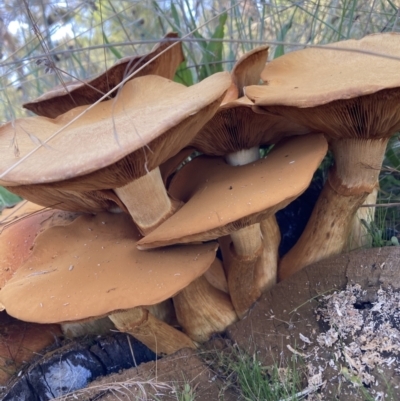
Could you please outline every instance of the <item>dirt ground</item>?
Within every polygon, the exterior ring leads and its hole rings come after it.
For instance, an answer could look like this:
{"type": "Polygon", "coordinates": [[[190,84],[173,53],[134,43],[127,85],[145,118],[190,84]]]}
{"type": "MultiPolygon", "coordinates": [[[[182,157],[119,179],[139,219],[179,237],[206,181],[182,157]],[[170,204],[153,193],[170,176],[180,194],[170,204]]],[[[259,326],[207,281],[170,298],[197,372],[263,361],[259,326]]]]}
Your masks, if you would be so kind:
{"type": "MultiPolygon", "coordinates": [[[[289,279],[277,285],[257,302],[243,320],[229,327],[224,336],[214,339],[204,347],[209,350],[216,347],[222,352],[228,352],[232,344],[251,355],[256,354],[261,363],[268,366],[277,363],[282,366],[296,358],[305,371],[305,385],[310,391],[307,400],[400,400],[400,361],[398,349],[400,345],[399,329],[400,301],[396,298],[390,313],[392,328],[385,326],[381,316],[373,324],[373,333],[380,333],[384,346],[380,348],[375,342],[380,338],[372,340],[352,323],[348,334],[339,334],[339,340],[330,344],[327,333],[330,328],[328,314],[330,301],[337,320],[333,327],[344,326],[347,319],[356,317],[361,318],[371,311],[373,317],[378,315],[375,311],[379,302],[379,291],[390,289],[395,294],[400,288],[400,246],[356,251],[335,257],[308,267],[289,279]],[[357,301],[353,300],[354,286],[350,291],[346,306],[339,305],[340,300],[346,298],[336,295],[350,285],[359,284],[357,301]],[[358,338],[364,339],[360,350],[354,346],[358,338]],[[374,359],[366,361],[367,349],[374,359]],[[367,390],[371,398],[365,396],[367,390]]],[[[224,376],[205,362],[202,353],[184,349],[171,356],[142,364],[137,368],[121,371],[93,381],[87,388],[62,397],[61,400],[103,401],[152,399],[177,400],[177,391],[181,394],[187,392],[189,401],[190,390],[194,392],[196,401],[226,400],[241,400],[236,388],[227,386],[224,376]]],[[[39,401],[40,398],[7,398],[3,400],[39,401]]],[[[7,392],[12,395],[12,388],[7,392]]]]}

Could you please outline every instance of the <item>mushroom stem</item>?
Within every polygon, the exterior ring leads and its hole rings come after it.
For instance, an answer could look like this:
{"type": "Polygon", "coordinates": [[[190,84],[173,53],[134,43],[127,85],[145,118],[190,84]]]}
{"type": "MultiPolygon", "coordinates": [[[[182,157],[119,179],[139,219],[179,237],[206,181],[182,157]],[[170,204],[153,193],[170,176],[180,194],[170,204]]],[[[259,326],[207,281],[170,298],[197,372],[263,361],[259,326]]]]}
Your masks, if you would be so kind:
{"type": "Polygon", "coordinates": [[[230,234],[233,245],[234,245],[235,253],[240,256],[249,257],[258,253],[259,250],[262,245],[262,237],[261,232],[260,223],[257,223],[250,226],[245,227],[234,232],[230,234]]]}
{"type": "Polygon", "coordinates": [[[273,215],[266,219],[265,219],[260,223],[263,240],[263,261],[262,266],[268,266],[268,268],[264,268],[257,272],[258,278],[258,282],[262,291],[264,291],[272,287],[277,281],[277,275],[279,254],[278,251],[281,238],[281,234],[275,215],[273,215]]]}
{"type": "Polygon", "coordinates": [[[228,294],[229,292],[226,276],[221,260],[216,257],[214,261],[208,270],[204,274],[204,276],[211,285],[219,290],[228,294]]]}
{"type": "Polygon", "coordinates": [[[346,243],[349,236],[354,215],[367,196],[366,193],[348,196],[341,196],[334,190],[328,181],[324,187],[320,195],[305,229],[300,238],[295,245],[281,260],[279,267],[279,280],[286,279],[299,270],[308,265],[324,258],[341,253],[346,243]]]}
{"type": "Polygon", "coordinates": [[[367,227],[371,226],[375,219],[375,207],[373,206],[365,207],[364,205],[376,204],[379,188],[379,183],[377,182],[376,186],[373,191],[369,194],[363,203],[363,207],[360,207],[357,211],[353,221],[351,232],[349,237],[347,250],[348,251],[364,247],[372,247],[372,238],[371,231],[367,227]]]}
{"type": "Polygon", "coordinates": [[[126,311],[113,313],[109,317],[119,331],[129,333],[144,344],[158,355],[163,354],[171,354],[183,348],[196,348],[195,344],[187,335],[158,319],[150,313],[147,309],[141,307],[137,307],[126,311]]]}
{"type": "Polygon", "coordinates": [[[296,245],[282,258],[279,268],[279,280],[286,279],[297,271],[310,264],[333,255],[340,254],[344,249],[349,237],[354,217],[358,209],[376,186],[386,147],[387,139],[368,140],[352,139],[332,141],[331,145],[335,160],[335,166],[331,169],[330,173],[307,225],[296,245]]]}
{"type": "MultiPolygon", "coordinates": [[[[242,318],[247,311],[256,300],[260,297],[262,292],[275,284],[277,276],[278,254],[278,250],[280,239],[280,232],[274,215],[262,222],[241,229],[230,234],[233,245],[230,254],[225,263],[230,265],[224,267],[228,273],[228,284],[233,305],[239,317],[242,318]]],[[[233,165],[244,165],[256,161],[260,158],[258,146],[229,154],[225,158],[228,164],[233,165]]]]}
{"type": "Polygon", "coordinates": [[[232,302],[239,317],[242,318],[254,302],[261,296],[262,292],[266,290],[275,284],[277,277],[278,249],[280,241],[280,232],[274,215],[269,218],[264,220],[259,224],[261,245],[256,252],[246,254],[244,253],[238,253],[235,243],[233,242],[228,259],[230,263],[228,277],[228,284],[230,291],[232,302]]]}
{"type": "MultiPolygon", "coordinates": [[[[260,224],[254,224],[254,225],[246,227],[235,232],[231,233],[231,238],[234,245],[236,254],[248,257],[257,253],[261,245],[261,237],[260,224]]],[[[239,166],[249,164],[260,159],[259,148],[257,147],[253,147],[249,149],[243,149],[239,151],[228,154],[225,157],[226,162],[230,165],[235,166],[239,166]]]]}
{"type": "Polygon", "coordinates": [[[91,335],[105,335],[110,333],[115,327],[111,321],[107,318],[101,318],[97,319],[93,319],[88,321],[80,322],[73,322],[61,323],[61,328],[64,335],[68,338],[73,338],[91,335]]]}
{"type": "Polygon", "coordinates": [[[259,149],[258,147],[253,147],[249,149],[238,150],[240,151],[230,153],[225,156],[225,159],[228,164],[234,166],[244,165],[256,161],[260,158],[259,149]]]}
{"type": "Polygon", "coordinates": [[[146,306],[142,306],[146,309],[155,317],[160,320],[170,325],[174,326],[177,324],[176,315],[172,299],[168,297],[168,299],[162,302],[152,305],[146,306]]]}
{"type": "Polygon", "coordinates": [[[143,235],[147,235],[173,214],[180,207],[181,203],[171,200],[168,195],[163,182],[159,168],[157,167],[145,175],[122,187],[114,189],[114,191],[124,204],[143,235]]]}
{"type": "Polygon", "coordinates": [[[335,160],[335,171],[330,176],[333,187],[338,193],[344,196],[366,192],[368,194],[373,191],[379,178],[385,151],[389,137],[377,139],[350,139],[332,140],[330,144],[335,160]]]}
{"type": "Polygon", "coordinates": [[[237,316],[228,294],[212,286],[203,275],[195,280],[188,286],[178,293],[173,299],[178,321],[186,334],[192,339],[197,342],[204,342],[208,340],[212,334],[224,331],[227,326],[237,321],[237,316]]]}

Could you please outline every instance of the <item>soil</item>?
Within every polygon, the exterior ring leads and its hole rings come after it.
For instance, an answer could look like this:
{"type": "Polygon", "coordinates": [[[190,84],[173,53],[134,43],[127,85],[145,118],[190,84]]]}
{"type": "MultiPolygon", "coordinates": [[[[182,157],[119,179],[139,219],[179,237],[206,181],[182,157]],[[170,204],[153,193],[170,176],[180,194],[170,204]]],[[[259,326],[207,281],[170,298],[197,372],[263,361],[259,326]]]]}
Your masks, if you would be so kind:
{"type": "MultiPolygon", "coordinates": [[[[400,361],[397,349],[400,345],[399,321],[400,311],[400,298],[393,298],[392,313],[384,307],[389,304],[387,296],[397,296],[400,289],[400,246],[356,251],[329,259],[307,267],[289,279],[280,283],[261,297],[244,319],[228,328],[223,338],[213,340],[204,346],[203,353],[184,349],[176,354],[95,380],[85,389],[77,391],[59,399],[65,400],[102,401],[151,399],[177,400],[177,392],[194,391],[197,401],[225,400],[230,401],[242,399],[236,389],[227,385],[226,377],[206,363],[203,357],[205,350],[217,347],[223,353],[229,353],[231,345],[251,355],[256,354],[260,362],[266,366],[275,364],[284,365],[295,358],[306,374],[304,385],[308,392],[304,399],[313,400],[400,400],[400,361]],[[371,310],[373,330],[366,334],[358,324],[360,316],[366,319],[371,310]],[[328,334],[340,340],[330,341],[326,334],[334,327],[339,332],[328,334]],[[387,321],[375,312],[380,308],[385,310],[387,321]],[[354,344],[361,339],[360,351],[354,344]],[[390,348],[377,345],[380,340],[390,348]],[[373,346],[376,353],[366,354],[373,346]],[[381,337],[368,337],[379,332],[381,337]],[[367,399],[366,392],[372,395],[367,399]]],[[[15,392],[14,397],[3,400],[38,401],[42,398],[19,398],[15,392]]]]}

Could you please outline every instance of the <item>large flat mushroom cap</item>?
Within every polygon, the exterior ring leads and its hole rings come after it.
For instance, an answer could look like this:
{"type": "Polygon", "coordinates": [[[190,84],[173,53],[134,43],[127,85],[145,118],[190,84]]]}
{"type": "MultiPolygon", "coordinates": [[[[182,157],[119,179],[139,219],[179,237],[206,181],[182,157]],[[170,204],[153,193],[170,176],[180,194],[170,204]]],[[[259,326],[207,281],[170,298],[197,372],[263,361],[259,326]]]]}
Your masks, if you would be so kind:
{"type": "MultiPolygon", "coordinates": [[[[231,82],[230,73],[216,73],[190,88],[155,75],[146,76],[134,79],[125,84],[117,98],[100,103],[91,108],[83,106],[73,109],[55,119],[49,119],[45,117],[34,117],[19,119],[0,127],[0,173],[9,170],[0,181],[1,185],[10,186],[47,183],[66,180],[96,172],[117,162],[136,151],[135,158],[140,168],[138,178],[146,173],[146,169],[151,170],[175,154],[187,145],[200,128],[214,113],[231,82]],[[62,131],[47,142],[46,146],[38,147],[38,142],[44,142],[61,129],[62,131]],[[18,161],[36,148],[39,148],[19,164],[10,169],[18,161]],[[15,155],[15,150],[11,144],[18,142],[19,155],[15,155]],[[85,111],[84,115],[73,122],[74,118],[85,111]],[[172,129],[174,134],[167,136],[172,129]]],[[[113,188],[111,184],[112,178],[106,176],[104,184],[91,179],[92,187],[85,185],[85,190],[113,188]]],[[[128,182],[116,184],[123,186],[128,182]]]]}
{"type": "Polygon", "coordinates": [[[387,88],[395,88],[400,86],[400,77],[399,73],[400,59],[400,33],[385,33],[366,36],[360,40],[349,40],[327,45],[327,48],[309,48],[288,53],[268,63],[260,76],[266,84],[262,85],[245,87],[245,94],[259,106],[282,105],[304,108],[317,106],[341,99],[349,99],[374,93],[387,88]]]}
{"type": "Polygon", "coordinates": [[[142,248],[149,248],[177,243],[214,239],[265,219],[287,205],[307,188],[315,171],[327,152],[327,143],[322,134],[294,137],[276,146],[266,158],[250,164],[234,167],[227,164],[220,158],[199,157],[184,166],[175,176],[168,190],[172,196],[186,202],[182,208],[157,228],[139,241],[138,245],[142,248]]]}
{"type": "Polygon", "coordinates": [[[174,295],[207,270],[214,260],[217,247],[216,243],[175,247],[147,252],[137,251],[136,244],[140,236],[129,216],[100,213],[96,216],[82,216],[67,226],[50,228],[38,237],[32,255],[0,291],[0,302],[10,315],[22,320],[43,323],[49,323],[74,321],[107,315],[115,311],[133,308],[137,306],[156,304],[174,295]]]}
{"type": "Polygon", "coordinates": [[[69,213],[58,210],[47,210],[30,202],[25,202],[16,208],[15,213],[9,217],[8,223],[0,221],[0,289],[6,283],[29,257],[31,255],[35,239],[43,231],[53,226],[60,225],[65,225],[70,223],[79,215],[76,213],[69,213]],[[38,207],[42,209],[38,211],[38,207]]]}
{"type": "MultiPolygon", "coordinates": [[[[141,67],[155,57],[156,57],[151,63],[135,74],[132,78],[151,74],[161,76],[169,79],[173,79],[177,68],[184,59],[181,43],[172,46],[169,50],[165,51],[172,43],[167,39],[174,39],[178,38],[178,33],[168,33],[162,42],[156,45],[149,53],[137,56],[125,57],[121,59],[105,72],[93,78],[83,81],[73,81],[67,82],[63,85],[59,85],[50,90],[31,102],[25,103],[23,107],[41,116],[54,118],[78,106],[90,104],[98,100],[106,93],[122,81],[124,77],[141,67]]],[[[110,96],[114,97],[115,93],[110,96]]]]}

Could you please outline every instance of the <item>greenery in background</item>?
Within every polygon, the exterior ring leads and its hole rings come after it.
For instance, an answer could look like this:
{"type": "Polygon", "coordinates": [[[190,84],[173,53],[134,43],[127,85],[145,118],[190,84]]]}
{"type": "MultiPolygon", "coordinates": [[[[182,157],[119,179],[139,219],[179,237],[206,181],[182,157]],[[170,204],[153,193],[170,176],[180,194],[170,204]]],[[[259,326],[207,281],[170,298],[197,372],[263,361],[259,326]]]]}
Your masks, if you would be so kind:
{"type": "Polygon", "coordinates": [[[256,46],[266,42],[271,44],[271,57],[276,57],[305,45],[321,44],[351,38],[360,38],[370,33],[400,31],[400,25],[397,7],[391,0],[328,0],[310,1],[266,0],[262,1],[248,0],[237,1],[229,0],[180,0],[162,1],[136,0],[51,0],[3,0],[0,6],[0,52],[2,57],[0,63],[2,115],[2,121],[26,114],[21,108],[22,103],[33,99],[52,87],[75,77],[82,79],[101,72],[123,56],[147,52],[167,31],[176,30],[182,37],[190,33],[184,40],[184,48],[187,59],[178,72],[177,79],[188,84],[195,82],[214,72],[231,69],[236,59],[256,46]],[[39,62],[49,58],[50,63],[39,62]]]}
{"type": "MultiPolygon", "coordinates": [[[[166,32],[175,30],[184,38],[184,49],[186,60],[179,69],[174,80],[190,85],[217,71],[230,70],[237,59],[245,52],[261,44],[267,43],[271,44],[270,57],[278,57],[287,52],[309,45],[329,43],[350,38],[360,38],[370,33],[400,31],[400,15],[396,3],[391,0],[239,0],[173,0],[167,1],[139,0],[2,0],[0,8],[0,123],[28,114],[21,105],[35,98],[54,86],[75,78],[84,79],[104,71],[123,56],[148,52],[166,32]]],[[[389,145],[384,164],[386,168],[382,174],[380,203],[396,203],[400,201],[400,148],[398,138],[393,138],[389,145]]],[[[385,223],[392,222],[394,230],[400,220],[400,214],[397,207],[387,208],[385,223]]],[[[386,229],[380,226],[381,233],[386,229]]]]}
{"type": "Polygon", "coordinates": [[[239,399],[247,401],[278,401],[282,400],[289,401],[296,401],[302,399],[301,393],[307,383],[304,363],[296,356],[290,361],[286,361],[280,366],[276,364],[272,366],[264,366],[254,353],[251,357],[236,346],[232,346],[229,350],[224,352],[214,351],[203,354],[202,357],[218,375],[224,382],[226,387],[234,389],[236,393],[240,395],[239,399]]]}
{"type": "Polygon", "coordinates": [[[13,206],[22,200],[21,199],[21,198],[11,193],[4,188],[0,186],[0,213],[5,208],[13,206]]]}

